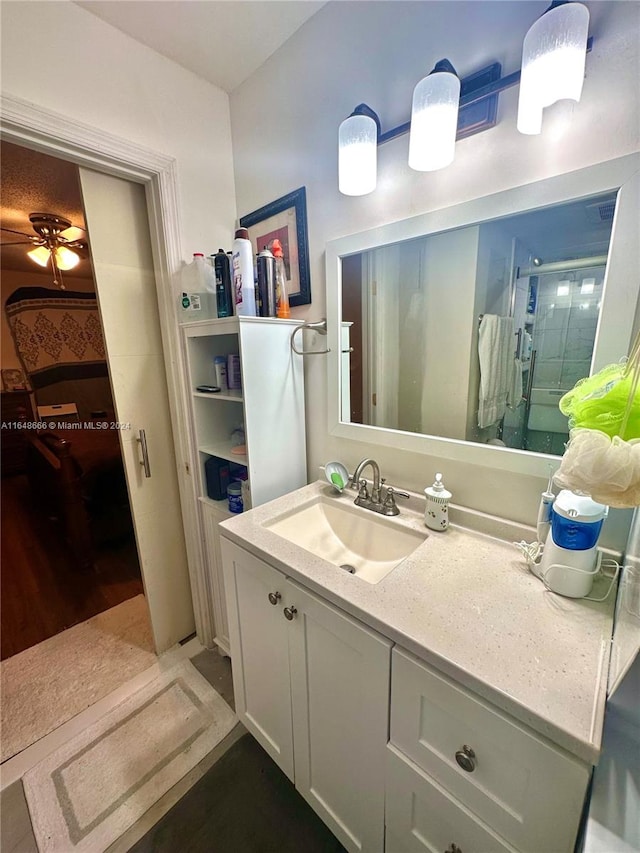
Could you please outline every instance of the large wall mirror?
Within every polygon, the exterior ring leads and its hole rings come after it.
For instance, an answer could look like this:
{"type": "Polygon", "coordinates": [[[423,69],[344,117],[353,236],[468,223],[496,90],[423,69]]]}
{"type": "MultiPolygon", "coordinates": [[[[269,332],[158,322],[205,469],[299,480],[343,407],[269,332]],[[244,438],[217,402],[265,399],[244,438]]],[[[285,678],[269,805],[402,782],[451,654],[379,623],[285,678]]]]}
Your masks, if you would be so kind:
{"type": "Polygon", "coordinates": [[[564,451],[569,425],[557,406],[559,399],[583,377],[627,354],[634,328],[640,284],[638,277],[639,163],[636,154],[610,162],[336,240],[327,245],[327,306],[330,340],[329,412],[331,433],[350,438],[539,474],[564,451]]]}

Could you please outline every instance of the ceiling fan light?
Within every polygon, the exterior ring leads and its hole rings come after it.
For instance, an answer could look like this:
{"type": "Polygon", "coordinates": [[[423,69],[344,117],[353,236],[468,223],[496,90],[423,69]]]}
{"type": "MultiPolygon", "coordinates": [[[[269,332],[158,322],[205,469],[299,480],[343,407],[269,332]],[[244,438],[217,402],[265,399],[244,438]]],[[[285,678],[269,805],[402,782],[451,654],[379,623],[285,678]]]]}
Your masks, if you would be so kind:
{"type": "Polygon", "coordinates": [[[43,267],[46,267],[49,261],[50,253],[49,249],[45,246],[39,246],[27,252],[27,254],[33,261],[43,267]]]}
{"type": "Polygon", "coordinates": [[[54,249],[55,255],[56,265],[59,269],[64,271],[72,269],[78,265],[80,258],[76,253],[64,246],[59,246],[54,249]]]}

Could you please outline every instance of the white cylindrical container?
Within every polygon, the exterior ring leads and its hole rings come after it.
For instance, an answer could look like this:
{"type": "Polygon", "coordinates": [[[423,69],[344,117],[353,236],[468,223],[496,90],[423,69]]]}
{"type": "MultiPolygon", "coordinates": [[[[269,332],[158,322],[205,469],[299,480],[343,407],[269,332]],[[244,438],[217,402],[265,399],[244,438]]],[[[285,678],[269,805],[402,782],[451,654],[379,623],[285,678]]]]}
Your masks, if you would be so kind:
{"type": "Polygon", "coordinates": [[[227,377],[227,360],[225,356],[216,356],[214,360],[215,379],[215,383],[222,391],[227,390],[228,386],[227,377]]]}
{"type": "Polygon", "coordinates": [[[247,228],[239,228],[235,233],[235,237],[232,249],[232,278],[234,299],[236,307],[236,314],[243,316],[256,316],[256,308],[253,257],[252,248],[247,228]]]}
{"type": "Polygon", "coordinates": [[[425,514],[425,525],[433,530],[440,531],[446,530],[449,524],[448,513],[448,504],[453,494],[445,489],[442,479],[442,474],[437,473],[434,484],[424,490],[426,499],[425,514]]]}

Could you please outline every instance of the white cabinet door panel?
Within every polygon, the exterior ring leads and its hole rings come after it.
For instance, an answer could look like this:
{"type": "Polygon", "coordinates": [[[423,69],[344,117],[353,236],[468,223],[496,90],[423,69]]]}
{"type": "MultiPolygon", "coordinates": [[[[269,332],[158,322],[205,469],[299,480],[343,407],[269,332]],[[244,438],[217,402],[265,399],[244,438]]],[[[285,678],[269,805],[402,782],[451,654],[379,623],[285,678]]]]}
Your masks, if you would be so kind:
{"type": "Polygon", "coordinates": [[[233,656],[233,679],[237,716],[288,777],[293,781],[293,743],[288,643],[290,626],[283,614],[286,580],[284,575],[222,537],[221,550],[224,569],[224,581],[228,606],[229,631],[233,656]],[[269,593],[279,593],[282,597],[274,607],[269,600],[269,593]]]}
{"type": "Polygon", "coordinates": [[[389,679],[391,642],[289,580],[286,598],[297,608],[297,614],[291,623],[289,648],[294,728],[296,787],[348,850],[366,853],[380,853],[384,845],[384,765],[388,728],[389,679]]]}

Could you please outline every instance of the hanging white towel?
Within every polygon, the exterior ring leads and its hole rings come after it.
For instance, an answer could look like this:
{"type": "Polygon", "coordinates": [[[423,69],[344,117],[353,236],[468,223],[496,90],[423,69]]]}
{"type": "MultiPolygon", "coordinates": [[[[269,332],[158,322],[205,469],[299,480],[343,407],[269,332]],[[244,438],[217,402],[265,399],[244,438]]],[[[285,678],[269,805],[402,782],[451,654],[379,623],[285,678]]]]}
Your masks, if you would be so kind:
{"type": "Polygon", "coordinates": [[[512,377],[507,400],[507,404],[510,409],[515,410],[523,400],[522,361],[516,357],[513,362],[512,377]]]}
{"type": "Polygon", "coordinates": [[[480,368],[480,381],[478,415],[478,424],[480,428],[486,428],[498,422],[505,414],[508,396],[511,386],[514,363],[514,324],[512,318],[485,314],[480,324],[478,348],[480,368]]]}

